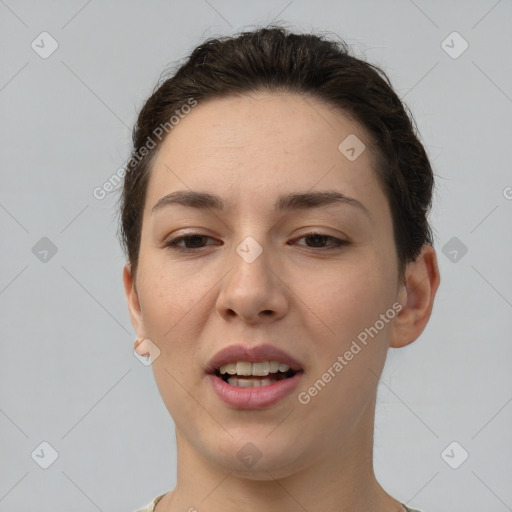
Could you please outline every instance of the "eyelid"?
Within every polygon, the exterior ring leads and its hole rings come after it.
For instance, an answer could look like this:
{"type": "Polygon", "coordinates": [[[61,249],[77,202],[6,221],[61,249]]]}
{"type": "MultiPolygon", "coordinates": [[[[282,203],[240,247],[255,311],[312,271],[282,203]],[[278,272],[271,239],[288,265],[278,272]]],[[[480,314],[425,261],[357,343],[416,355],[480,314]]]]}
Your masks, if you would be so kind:
{"type": "MultiPolygon", "coordinates": [[[[188,238],[200,237],[209,239],[214,240],[214,237],[197,231],[187,232],[178,234],[180,235],[167,237],[163,242],[164,248],[174,248],[177,250],[183,249],[182,250],[191,252],[196,251],[203,248],[193,249],[188,249],[184,247],[177,246],[176,243],[188,238]]],[[[212,243],[207,245],[213,245],[212,243]]]]}
{"type": "Polygon", "coordinates": [[[338,249],[349,244],[348,240],[324,233],[320,231],[313,230],[305,233],[303,233],[299,236],[294,238],[292,241],[295,242],[302,239],[314,236],[318,236],[324,238],[334,241],[334,245],[326,247],[319,247],[317,248],[313,247],[309,247],[305,245],[299,244],[309,249],[321,251],[325,251],[338,249]]]}
{"type": "MultiPolygon", "coordinates": [[[[165,240],[163,244],[165,248],[178,251],[190,253],[199,252],[209,245],[215,245],[213,244],[208,244],[205,246],[194,248],[188,248],[176,245],[179,243],[189,238],[200,237],[214,240],[212,236],[196,231],[178,234],[177,236],[165,240]]],[[[349,244],[348,240],[324,233],[322,230],[311,230],[292,239],[291,242],[296,242],[301,239],[316,236],[318,236],[335,242],[333,245],[325,247],[309,247],[303,244],[297,244],[313,251],[326,251],[338,249],[349,244]]]]}

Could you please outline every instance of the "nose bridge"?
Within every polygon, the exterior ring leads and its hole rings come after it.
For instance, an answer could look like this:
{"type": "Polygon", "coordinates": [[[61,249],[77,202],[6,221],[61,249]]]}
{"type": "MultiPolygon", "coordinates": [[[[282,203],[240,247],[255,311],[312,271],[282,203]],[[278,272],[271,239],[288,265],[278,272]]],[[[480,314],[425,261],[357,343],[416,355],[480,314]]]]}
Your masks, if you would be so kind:
{"type": "MultiPolygon", "coordinates": [[[[249,264],[248,271],[251,265],[258,262],[258,267],[270,264],[269,258],[271,250],[268,242],[271,241],[272,235],[275,225],[275,221],[266,214],[268,207],[265,203],[252,204],[250,211],[245,211],[237,210],[235,214],[236,221],[232,226],[231,235],[235,254],[233,256],[233,264],[241,266],[242,269],[249,264]]],[[[247,196],[245,203],[248,207],[251,202],[247,196]]]]}
{"type": "Polygon", "coordinates": [[[274,259],[268,246],[264,246],[263,233],[254,235],[246,235],[235,247],[234,253],[231,258],[232,266],[225,279],[218,300],[218,307],[221,313],[234,312],[246,320],[255,319],[264,311],[267,316],[270,311],[275,318],[283,315],[286,309],[286,298],[282,284],[277,276],[279,270],[272,268],[274,259]],[[263,242],[259,242],[256,236],[263,242]]]}
{"type": "MultiPolygon", "coordinates": [[[[264,251],[263,246],[253,236],[249,235],[244,238],[236,247],[235,251],[238,255],[245,263],[250,264],[254,263],[256,260],[260,259],[260,262],[266,258],[261,258],[264,251]]],[[[268,252],[268,246],[267,249],[268,252]]]]}
{"type": "Polygon", "coordinates": [[[248,286],[264,287],[268,290],[272,285],[271,280],[273,275],[270,258],[270,249],[263,239],[263,235],[257,237],[250,235],[246,235],[236,246],[232,260],[233,266],[231,277],[237,280],[239,286],[249,285],[248,286]]]}

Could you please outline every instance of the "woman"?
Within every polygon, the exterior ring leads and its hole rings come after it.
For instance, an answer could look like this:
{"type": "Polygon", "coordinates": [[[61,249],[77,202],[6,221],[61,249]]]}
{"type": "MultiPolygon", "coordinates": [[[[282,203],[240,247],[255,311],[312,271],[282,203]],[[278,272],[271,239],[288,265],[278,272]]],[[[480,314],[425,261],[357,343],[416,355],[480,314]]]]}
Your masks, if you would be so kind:
{"type": "Polygon", "coordinates": [[[381,487],[372,470],[373,432],[377,387],[389,347],[403,347],[418,338],[429,320],[440,278],[428,219],[434,182],[430,163],[412,122],[383,71],[350,55],[345,44],[313,35],[293,34],[279,27],[268,27],[230,37],[208,40],[197,48],[173,76],[160,83],[142,108],[134,132],[134,149],[127,168],[121,200],[121,241],[129,259],[122,273],[131,319],[138,338],[134,345],[138,355],[150,357],[158,388],[177,429],[177,486],[170,492],[155,498],[144,510],[160,512],[193,511],[260,511],[413,512],[381,487]]]}

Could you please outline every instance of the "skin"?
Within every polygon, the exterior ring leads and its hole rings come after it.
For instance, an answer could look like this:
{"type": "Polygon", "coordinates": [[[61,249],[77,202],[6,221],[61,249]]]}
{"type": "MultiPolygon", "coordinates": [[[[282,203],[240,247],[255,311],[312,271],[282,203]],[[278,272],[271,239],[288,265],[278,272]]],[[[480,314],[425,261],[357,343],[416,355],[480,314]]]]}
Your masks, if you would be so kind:
{"type": "Polygon", "coordinates": [[[386,493],[375,478],[372,459],[376,391],[389,347],[403,347],[418,338],[428,322],[440,280],[434,248],[425,245],[417,261],[407,264],[404,283],[400,278],[390,208],[374,170],[371,143],[363,128],[349,117],[315,99],[289,93],[261,92],[200,102],[163,142],[153,166],[146,199],[136,280],[127,263],[122,274],[132,323],[139,339],[151,340],[135,346],[141,355],[156,345],[161,352],[151,365],[161,396],[176,425],[178,485],[157,504],[156,512],[199,511],[282,511],[401,512],[401,503],[386,493]],[[253,346],[266,341],[290,353],[303,364],[304,374],[299,389],[274,406],[263,410],[237,410],[221,403],[205,377],[204,368],[212,356],[223,347],[238,342],[253,346]],[[365,329],[374,324],[396,302],[403,308],[307,405],[299,402],[296,394],[309,389],[365,329]],[[369,213],[348,204],[277,214],[272,209],[275,199],[283,193],[334,189],[362,202],[369,213]],[[151,214],[152,206],[168,192],[193,189],[218,194],[229,206],[225,212],[201,210],[179,205],[151,214]],[[202,247],[183,253],[164,246],[168,238],[197,232],[208,237],[187,247],[202,247]],[[351,133],[365,143],[367,149],[354,161],[349,161],[337,147],[351,133]],[[249,235],[258,241],[264,252],[249,264],[234,250],[249,235]],[[263,454],[258,462],[248,469],[237,457],[238,451],[249,441],[263,454]],[[332,239],[301,238],[311,230],[349,242],[331,251],[332,239]]]}

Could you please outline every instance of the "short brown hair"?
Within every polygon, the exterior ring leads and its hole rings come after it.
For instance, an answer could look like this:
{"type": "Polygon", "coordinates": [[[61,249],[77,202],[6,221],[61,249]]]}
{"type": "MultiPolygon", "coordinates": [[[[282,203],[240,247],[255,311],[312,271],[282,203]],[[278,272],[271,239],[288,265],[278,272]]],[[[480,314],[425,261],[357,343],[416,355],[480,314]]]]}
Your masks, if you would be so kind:
{"type": "Polygon", "coordinates": [[[368,131],[375,143],[378,163],[376,172],[390,205],[399,270],[402,279],[406,263],[415,260],[424,244],[433,245],[432,233],[427,217],[431,206],[434,178],[430,163],[424,148],[418,138],[413,116],[394,91],[386,74],[376,66],[350,55],[349,46],[342,40],[332,41],[321,35],[293,33],[279,26],[272,25],[236,35],[209,39],[198,46],[172,76],[162,78],[141,110],[133,131],[133,151],[127,165],[121,197],[121,234],[120,241],[135,277],[138,263],[144,205],[152,163],[164,138],[155,137],[155,130],[162,126],[169,126],[170,122],[191,99],[198,101],[263,90],[278,90],[310,95],[351,115],[368,131]]]}

